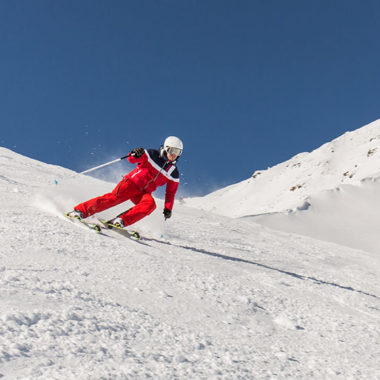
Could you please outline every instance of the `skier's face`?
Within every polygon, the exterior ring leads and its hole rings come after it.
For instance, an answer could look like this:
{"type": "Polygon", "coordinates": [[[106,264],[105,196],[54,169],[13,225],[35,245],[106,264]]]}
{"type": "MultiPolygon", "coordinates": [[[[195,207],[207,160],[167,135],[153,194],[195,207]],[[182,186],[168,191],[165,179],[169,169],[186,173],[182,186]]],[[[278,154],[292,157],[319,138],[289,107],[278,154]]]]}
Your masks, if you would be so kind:
{"type": "Polygon", "coordinates": [[[178,156],[174,154],[167,153],[167,158],[168,156],[169,161],[173,161],[177,159],[178,156]]]}

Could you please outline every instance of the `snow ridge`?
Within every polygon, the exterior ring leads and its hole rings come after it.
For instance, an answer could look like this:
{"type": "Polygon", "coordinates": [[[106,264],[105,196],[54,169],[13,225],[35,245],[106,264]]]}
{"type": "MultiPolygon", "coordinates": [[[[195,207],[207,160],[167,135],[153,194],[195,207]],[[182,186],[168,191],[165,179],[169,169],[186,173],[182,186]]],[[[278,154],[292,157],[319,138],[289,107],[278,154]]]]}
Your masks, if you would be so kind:
{"type": "Polygon", "coordinates": [[[326,190],[330,190],[345,184],[358,185],[365,179],[369,177],[374,178],[380,177],[380,119],[352,132],[348,132],[336,139],[323,145],[319,148],[310,153],[300,153],[289,160],[266,170],[256,170],[249,179],[217,191],[201,198],[186,199],[188,205],[211,211],[231,217],[237,217],[275,212],[281,212],[303,206],[308,198],[326,190]]]}

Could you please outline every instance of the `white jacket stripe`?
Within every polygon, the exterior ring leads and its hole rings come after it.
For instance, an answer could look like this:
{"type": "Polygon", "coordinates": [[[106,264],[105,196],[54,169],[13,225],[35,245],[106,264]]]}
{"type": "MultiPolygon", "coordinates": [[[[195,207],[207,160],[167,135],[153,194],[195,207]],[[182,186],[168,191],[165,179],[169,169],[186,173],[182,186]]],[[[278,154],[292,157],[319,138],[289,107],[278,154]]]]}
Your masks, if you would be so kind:
{"type": "Polygon", "coordinates": [[[156,163],[150,156],[147,150],[145,150],[145,152],[148,158],[148,162],[161,174],[163,175],[168,179],[172,181],[180,183],[179,182],[179,178],[173,178],[171,175],[171,174],[175,169],[176,168],[174,164],[171,168],[170,168],[168,172],[167,172],[156,163]]]}

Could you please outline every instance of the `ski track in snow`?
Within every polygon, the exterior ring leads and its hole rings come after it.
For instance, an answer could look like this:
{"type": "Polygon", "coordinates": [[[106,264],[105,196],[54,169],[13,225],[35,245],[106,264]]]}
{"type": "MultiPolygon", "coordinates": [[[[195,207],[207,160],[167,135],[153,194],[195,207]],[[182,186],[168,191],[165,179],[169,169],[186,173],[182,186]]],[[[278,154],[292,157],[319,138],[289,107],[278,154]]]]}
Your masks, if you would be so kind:
{"type": "Polygon", "coordinates": [[[86,198],[86,191],[100,194],[113,186],[88,177],[79,176],[69,179],[72,173],[64,169],[31,160],[0,148],[0,190],[2,194],[0,222],[0,379],[130,379],[134,378],[259,379],[283,378],[302,379],[375,379],[380,377],[380,276],[379,257],[374,254],[283,232],[277,232],[249,222],[210,214],[176,204],[172,219],[164,223],[160,209],[139,225],[147,239],[143,245],[108,232],[111,237],[100,236],[65,219],[60,213],[69,210],[73,203],[86,198]],[[59,186],[52,185],[55,178],[59,179],[59,186]]]}

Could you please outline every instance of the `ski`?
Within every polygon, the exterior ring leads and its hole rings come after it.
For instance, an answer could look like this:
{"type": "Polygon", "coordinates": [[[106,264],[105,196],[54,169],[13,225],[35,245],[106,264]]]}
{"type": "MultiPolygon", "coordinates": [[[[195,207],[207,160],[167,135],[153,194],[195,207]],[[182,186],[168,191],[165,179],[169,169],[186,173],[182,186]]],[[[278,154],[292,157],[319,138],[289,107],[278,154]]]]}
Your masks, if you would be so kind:
{"type": "Polygon", "coordinates": [[[97,220],[105,227],[105,228],[110,229],[126,237],[136,241],[139,241],[141,238],[140,234],[136,231],[133,231],[122,228],[113,224],[108,221],[100,219],[97,220]]]}
{"type": "Polygon", "coordinates": [[[98,234],[110,237],[109,235],[103,232],[103,229],[111,230],[121,235],[130,239],[138,242],[142,244],[140,234],[136,231],[127,230],[112,224],[109,221],[98,219],[99,223],[91,223],[81,219],[69,216],[68,213],[62,214],[70,221],[74,223],[88,228],[98,234]]]}
{"type": "Polygon", "coordinates": [[[95,223],[90,223],[82,219],[77,218],[69,216],[68,213],[64,213],[63,215],[69,220],[73,222],[73,223],[77,223],[82,225],[94,231],[99,234],[103,234],[102,231],[102,229],[100,225],[95,223]]]}

